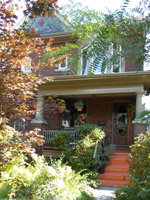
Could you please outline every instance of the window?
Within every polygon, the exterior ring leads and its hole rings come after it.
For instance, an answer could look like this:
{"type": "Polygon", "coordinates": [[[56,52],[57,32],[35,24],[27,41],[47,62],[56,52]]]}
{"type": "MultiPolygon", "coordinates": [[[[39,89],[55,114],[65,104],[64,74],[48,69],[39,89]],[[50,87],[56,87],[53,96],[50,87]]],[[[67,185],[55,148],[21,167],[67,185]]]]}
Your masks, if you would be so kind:
{"type": "Polygon", "coordinates": [[[124,59],[121,55],[121,50],[122,50],[120,45],[112,45],[114,44],[110,45],[108,52],[106,56],[106,61],[103,59],[100,60],[96,59],[96,56],[93,56],[93,57],[89,59],[87,55],[88,54],[83,55],[81,59],[82,73],[83,75],[87,75],[91,66],[92,67],[93,64],[93,68],[94,74],[111,73],[115,73],[124,72],[125,65],[124,60],[124,59]],[[102,65],[104,61],[108,63],[105,68],[104,70],[102,65]],[[95,67],[95,71],[94,69],[95,67]]]}
{"type": "Polygon", "coordinates": [[[67,56],[63,62],[58,64],[58,68],[54,71],[64,71],[68,70],[69,65],[68,62],[68,58],[67,56]]]}
{"type": "Polygon", "coordinates": [[[31,66],[31,58],[27,57],[23,59],[23,65],[21,67],[22,72],[25,73],[31,73],[31,67],[28,66],[31,66]]]}
{"type": "Polygon", "coordinates": [[[115,73],[124,72],[125,65],[124,60],[124,59],[121,54],[122,48],[120,45],[116,45],[112,44],[110,47],[110,57],[111,57],[110,61],[111,69],[111,73],[115,73]]]}

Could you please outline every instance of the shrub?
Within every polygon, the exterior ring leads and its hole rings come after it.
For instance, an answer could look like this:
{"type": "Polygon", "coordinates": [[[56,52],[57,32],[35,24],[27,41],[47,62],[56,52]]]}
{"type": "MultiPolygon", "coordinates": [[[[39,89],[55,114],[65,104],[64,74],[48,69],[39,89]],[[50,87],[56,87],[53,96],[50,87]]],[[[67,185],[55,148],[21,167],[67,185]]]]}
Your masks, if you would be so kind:
{"type": "Polygon", "coordinates": [[[48,199],[59,200],[63,199],[68,200],[73,199],[77,199],[85,195],[84,192],[89,198],[91,197],[87,194],[91,194],[91,189],[87,180],[86,176],[81,176],[80,173],[76,173],[68,165],[62,164],[62,160],[56,161],[52,161],[51,167],[46,163],[43,157],[35,155],[33,159],[32,163],[28,164],[26,156],[22,155],[23,156],[11,160],[10,164],[2,170],[0,181],[0,199],[13,199],[13,196],[17,200],[31,200],[29,199],[38,200],[46,200],[48,199]]]}
{"type": "Polygon", "coordinates": [[[69,132],[65,131],[59,131],[58,133],[54,135],[54,136],[51,140],[53,145],[54,145],[56,149],[63,150],[65,150],[71,142],[72,141],[71,134],[69,132]]]}
{"type": "Polygon", "coordinates": [[[130,168],[130,175],[131,181],[129,185],[123,188],[116,191],[116,196],[118,200],[128,199],[144,200],[149,200],[150,198],[150,167],[149,169],[150,163],[150,132],[146,132],[145,134],[141,134],[136,138],[135,145],[134,143],[131,147],[131,154],[130,159],[132,159],[132,161],[129,160],[130,168]]]}
{"type": "MultiPolygon", "coordinates": [[[[64,156],[64,161],[68,163],[72,168],[74,170],[77,172],[78,172],[85,169],[87,170],[85,172],[83,172],[88,174],[87,179],[88,177],[89,181],[95,179],[98,175],[97,170],[97,166],[98,160],[95,158],[93,158],[93,155],[95,147],[98,142],[101,142],[105,135],[104,131],[99,128],[98,126],[90,124],[85,124],[87,125],[82,125],[78,126],[77,130],[78,134],[78,139],[73,145],[69,145],[69,142],[65,142],[65,144],[63,147],[61,146],[62,152],[64,156]]],[[[55,147],[58,148],[59,146],[55,147]]],[[[62,145],[63,143],[60,144],[62,145]]]]}
{"type": "Polygon", "coordinates": [[[132,159],[132,162],[130,162],[130,173],[132,174],[141,181],[146,180],[148,179],[146,178],[150,176],[150,167],[149,169],[150,163],[150,132],[146,132],[145,134],[141,134],[136,138],[135,145],[134,143],[131,147],[131,154],[130,158],[132,159]]]}

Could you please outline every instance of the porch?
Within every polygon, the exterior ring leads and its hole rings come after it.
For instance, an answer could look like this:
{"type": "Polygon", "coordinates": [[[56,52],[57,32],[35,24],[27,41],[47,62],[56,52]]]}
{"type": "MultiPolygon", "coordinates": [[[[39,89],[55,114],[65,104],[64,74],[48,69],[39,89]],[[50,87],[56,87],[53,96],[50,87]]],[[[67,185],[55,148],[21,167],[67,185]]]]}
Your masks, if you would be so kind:
{"type": "Polygon", "coordinates": [[[76,133],[73,129],[80,124],[90,123],[91,124],[96,124],[104,130],[106,134],[106,145],[113,144],[120,146],[128,146],[133,143],[133,138],[136,136],[134,132],[134,128],[132,124],[133,119],[129,111],[129,107],[134,106],[136,107],[135,113],[138,113],[144,110],[143,98],[148,87],[150,73],[139,72],[137,73],[126,73],[106,75],[85,76],[56,77],[53,81],[40,86],[39,91],[37,98],[37,110],[35,118],[32,122],[33,127],[41,127],[43,132],[46,139],[45,148],[49,148],[51,146],[50,139],[57,131],[62,129],[71,130],[71,134],[75,137],[76,133]],[[66,109],[62,112],[57,112],[57,106],[50,106],[49,109],[45,108],[45,102],[47,98],[56,94],[61,99],[65,100],[66,104],[66,109]],[[77,111],[74,105],[77,101],[82,101],[84,105],[82,111],[77,111]]]}

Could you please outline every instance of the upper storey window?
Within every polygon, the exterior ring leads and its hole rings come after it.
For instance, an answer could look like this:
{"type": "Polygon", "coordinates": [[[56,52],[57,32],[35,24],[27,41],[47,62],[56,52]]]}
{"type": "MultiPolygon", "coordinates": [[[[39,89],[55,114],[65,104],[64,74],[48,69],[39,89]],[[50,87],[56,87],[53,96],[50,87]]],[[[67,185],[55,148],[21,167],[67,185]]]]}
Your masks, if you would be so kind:
{"type": "Polygon", "coordinates": [[[98,58],[96,55],[90,58],[88,58],[87,54],[83,55],[81,60],[82,72],[83,75],[87,75],[90,72],[91,68],[94,74],[111,73],[117,73],[124,72],[125,66],[124,59],[121,55],[121,46],[116,46],[112,44],[113,45],[110,45],[109,49],[105,58],[99,59],[98,58]],[[104,68],[104,64],[105,62],[105,66],[104,68]]]}

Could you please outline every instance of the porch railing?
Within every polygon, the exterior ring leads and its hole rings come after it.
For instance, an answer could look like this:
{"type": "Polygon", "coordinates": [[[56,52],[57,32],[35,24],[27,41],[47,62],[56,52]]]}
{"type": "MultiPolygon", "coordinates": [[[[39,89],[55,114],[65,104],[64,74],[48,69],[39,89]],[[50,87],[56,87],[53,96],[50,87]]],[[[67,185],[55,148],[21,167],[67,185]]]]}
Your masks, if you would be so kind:
{"type": "MultiPolygon", "coordinates": [[[[42,135],[44,136],[44,140],[45,140],[43,148],[51,148],[52,149],[54,147],[51,141],[51,140],[54,136],[59,130],[43,130],[42,135]]],[[[72,143],[73,142],[77,140],[77,131],[75,130],[68,130],[68,131],[71,135],[72,139],[72,143]]]]}

